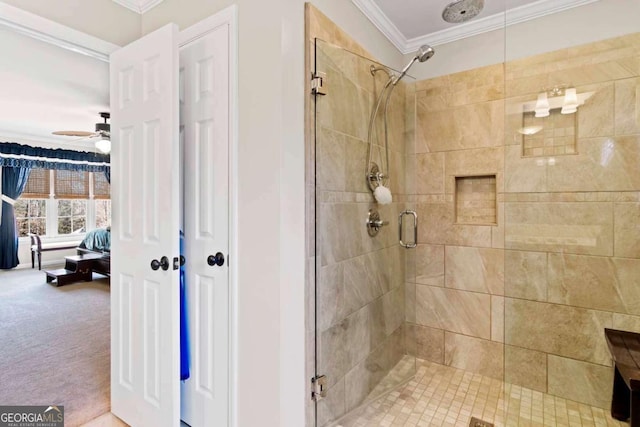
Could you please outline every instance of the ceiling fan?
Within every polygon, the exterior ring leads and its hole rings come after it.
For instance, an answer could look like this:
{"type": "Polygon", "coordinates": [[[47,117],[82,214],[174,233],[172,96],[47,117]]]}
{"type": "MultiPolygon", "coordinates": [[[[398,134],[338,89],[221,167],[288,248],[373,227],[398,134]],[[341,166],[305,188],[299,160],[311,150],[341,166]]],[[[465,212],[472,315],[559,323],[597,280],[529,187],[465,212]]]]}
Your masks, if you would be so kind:
{"type": "Polygon", "coordinates": [[[107,122],[110,118],[110,112],[100,112],[99,115],[104,119],[104,123],[95,123],[95,132],[66,130],[51,132],[55,135],[81,137],[77,140],[89,139],[94,140],[96,148],[103,153],[109,153],[111,149],[110,136],[110,124],[107,122]]]}

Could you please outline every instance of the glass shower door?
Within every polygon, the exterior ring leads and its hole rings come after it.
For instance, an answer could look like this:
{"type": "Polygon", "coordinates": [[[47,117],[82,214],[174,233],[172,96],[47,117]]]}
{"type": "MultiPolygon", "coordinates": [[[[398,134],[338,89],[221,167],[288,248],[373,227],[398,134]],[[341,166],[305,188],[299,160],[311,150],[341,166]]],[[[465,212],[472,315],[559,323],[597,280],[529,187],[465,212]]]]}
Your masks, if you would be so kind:
{"type": "Polygon", "coordinates": [[[415,358],[408,355],[413,345],[407,330],[408,313],[405,309],[405,299],[414,299],[406,293],[407,250],[399,245],[398,222],[399,213],[406,209],[406,102],[407,85],[403,82],[397,85],[390,98],[387,120],[389,163],[384,146],[382,116],[377,120],[373,128],[375,143],[368,145],[369,122],[376,99],[393,71],[364,57],[316,38],[315,47],[315,73],[324,80],[315,97],[315,194],[316,376],[325,376],[327,395],[317,403],[316,426],[333,425],[338,419],[343,426],[349,425],[349,418],[358,416],[356,409],[402,384],[415,374],[415,358]],[[375,202],[365,176],[369,149],[372,159],[389,178],[387,183],[392,193],[393,203],[383,205],[375,202]],[[376,230],[366,225],[367,219],[376,217],[384,224],[376,230]]]}

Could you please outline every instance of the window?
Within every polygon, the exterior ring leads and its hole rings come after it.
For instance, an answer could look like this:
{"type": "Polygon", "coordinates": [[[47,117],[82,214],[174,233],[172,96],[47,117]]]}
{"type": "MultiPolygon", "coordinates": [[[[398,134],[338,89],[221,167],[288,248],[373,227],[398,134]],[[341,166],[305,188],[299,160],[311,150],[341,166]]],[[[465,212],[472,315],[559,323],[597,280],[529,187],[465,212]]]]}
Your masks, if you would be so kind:
{"type": "Polygon", "coordinates": [[[95,201],[95,224],[97,228],[103,228],[111,225],[111,211],[110,190],[110,186],[104,174],[102,173],[93,173],[93,194],[95,201]]]}
{"type": "Polygon", "coordinates": [[[111,213],[110,188],[104,173],[96,173],[60,170],[32,169],[24,191],[15,206],[19,232],[19,236],[23,237],[30,233],[51,236],[81,233],[96,227],[105,227],[110,225],[111,213]]]}
{"type": "Polygon", "coordinates": [[[46,235],[46,200],[42,199],[18,199],[14,206],[19,238],[26,236],[30,233],[41,235],[46,235]]]}
{"type": "Polygon", "coordinates": [[[57,227],[59,235],[68,234],[81,233],[86,231],[87,207],[86,200],[58,200],[58,225],[57,227]]]}
{"type": "Polygon", "coordinates": [[[95,222],[96,228],[104,228],[111,225],[111,200],[95,200],[95,222]]]}

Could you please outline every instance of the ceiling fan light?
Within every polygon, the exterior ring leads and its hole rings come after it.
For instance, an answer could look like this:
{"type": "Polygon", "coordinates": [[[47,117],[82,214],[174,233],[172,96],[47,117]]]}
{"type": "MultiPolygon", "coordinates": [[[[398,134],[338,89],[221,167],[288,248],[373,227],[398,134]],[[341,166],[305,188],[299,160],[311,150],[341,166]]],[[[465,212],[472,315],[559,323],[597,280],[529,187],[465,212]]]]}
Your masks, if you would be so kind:
{"type": "Polygon", "coordinates": [[[106,138],[100,138],[95,142],[95,146],[97,150],[105,154],[106,154],[110,153],[111,149],[111,144],[110,139],[106,138]]]}

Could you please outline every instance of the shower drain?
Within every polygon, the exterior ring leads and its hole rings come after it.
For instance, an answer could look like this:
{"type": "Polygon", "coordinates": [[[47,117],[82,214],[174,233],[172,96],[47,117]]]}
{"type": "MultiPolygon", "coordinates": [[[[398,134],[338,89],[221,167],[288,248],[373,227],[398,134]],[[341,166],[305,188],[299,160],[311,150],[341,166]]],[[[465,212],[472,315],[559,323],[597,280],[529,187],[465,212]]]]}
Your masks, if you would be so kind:
{"type": "Polygon", "coordinates": [[[469,427],[494,427],[494,424],[474,417],[472,417],[469,424],[469,427]]]}

